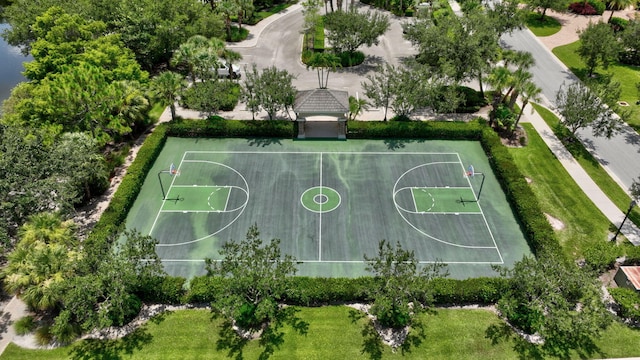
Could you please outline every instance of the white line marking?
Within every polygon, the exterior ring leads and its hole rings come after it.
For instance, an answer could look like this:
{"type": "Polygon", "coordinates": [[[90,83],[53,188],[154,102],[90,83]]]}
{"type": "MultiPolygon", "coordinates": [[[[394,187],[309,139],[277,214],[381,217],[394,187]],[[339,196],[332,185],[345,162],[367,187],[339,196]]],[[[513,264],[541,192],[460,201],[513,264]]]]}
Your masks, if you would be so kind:
{"type": "MultiPolygon", "coordinates": [[[[439,260],[437,261],[418,261],[419,264],[430,264],[434,263],[455,264],[487,265],[494,264],[504,264],[503,260],[499,262],[483,261],[474,262],[472,261],[445,261],[439,260]]],[[[321,260],[323,261],[315,260],[297,260],[298,262],[305,263],[325,263],[329,264],[331,263],[354,264],[366,264],[367,262],[363,260],[321,260]]],[[[162,262],[205,262],[205,259],[161,259],[162,262]]],[[[213,262],[220,262],[221,260],[214,259],[213,262]]]]}
{"type": "MultiPolygon", "coordinates": [[[[319,221],[319,225],[318,246],[318,261],[322,261],[322,208],[323,204],[320,204],[319,221]]],[[[319,179],[320,185],[320,195],[322,195],[322,191],[323,169],[322,165],[323,159],[323,154],[324,153],[320,152],[320,168],[319,172],[320,180],[319,179]]]]}
{"type": "MultiPolygon", "coordinates": [[[[156,225],[165,203],[169,195],[172,184],[173,186],[173,182],[177,176],[173,176],[172,182],[167,190],[166,196],[163,200],[156,216],[149,231],[148,235],[151,235],[156,225]]],[[[186,155],[186,152],[184,152],[179,165],[178,167],[178,171],[179,170],[186,155]]]]}
{"type": "Polygon", "coordinates": [[[458,153],[454,153],[422,152],[348,152],[350,151],[342,152],[338,151],[334,152],[326,151],[321,152],[313,151],[227,151],[221,150],[223,151],[187,151],[184,153],[203,154],[272,154],[322,154],[320,153],[329,154],[342,154],[365,155],[458,155],[458,153]]]}

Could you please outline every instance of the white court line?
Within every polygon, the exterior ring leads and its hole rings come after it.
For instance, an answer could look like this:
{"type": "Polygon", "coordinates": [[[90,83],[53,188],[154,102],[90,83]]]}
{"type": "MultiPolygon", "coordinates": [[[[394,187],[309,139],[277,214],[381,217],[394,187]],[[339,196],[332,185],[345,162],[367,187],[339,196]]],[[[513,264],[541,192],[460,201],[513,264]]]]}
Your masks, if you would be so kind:
{"type": "Polygon", "coordinates": [[[415,195],[413,193],[414,188],[411,188],[412,196],[412,198],[414,206],[415,212],[413,213],[418,213],[418,208],[415,195]]]}
{"type": "MultiPolygon", "coordinates": [[[[318,235],[319,233],[318,240],[319,238],[318,245],[318,261],[322,261],[322,208],[323,204],[321,203],[320,202],[319,223],[319,230],[318,235]]],[[[324,153],[320,152],[320,168],[319,172],[320,178],[319,183],[320,181],[320,194],[322,197],[322,192],[323,168],[322,163],[323,165],[323,154],[324,153]]]]}
{"type": "MultiPolygon", "coordinates": [[[[502,263],[504,262],[504,261],[499,248],[496,242],[492,232],[482,208],[481,204],[479,202],[470,180],[469,176],[466,176],[467,181],[472,190],[473,195],[474,193],[474,198],[482,215],[485,225],[490,235],[492,241],[502,263]]],[[[458,154],[458,157],[464,174],[465,169],[464,165],[462,162],[458,154]]]]}
{"type": "MultiPolygon", "coordinates": [[[[166,197],[168,197],[170,192],[171,187],[172,187],[175,180],[176,176],[173,176],[172,182],[167,190],[166,196],[163,200],[161,205],[153,222],[150,230],[149,231],[148,235],[151,235],[156,225],[163,208],[166,201],[166,197]]],[[[184,152],[178,167],[178,171],[181,167],[184,160],[186,156],[186,152],[184,152]]]]}
{"type": "MultiPolygon", "coordinates": [[[[437,261],[418,261],[419,264],[431,264],[435,263],[454,264],[488,265],[495,264],[504,264],[503,260],[502,262],[479,261],[475,262],[471,261],[443,261],[439,260],[437,261]]],[[[305,263],[325,263],[354,264],[364,264],[368,263],[364,260],[297,260],[298,262],[305,263]]],[[[186,263],[201,262],[205,262],[205,259],[161,259],[161,262],[182,262],[186,263]]],[[[212,259],[212,261],[216,262],[220,262],[223,260],[216,259],[212,259]]]]}
{"type": "Polygon", "coordinates": [[[421,152],[361,152],[337,151],[333,152],[327,151],[320,152],[316,151],[187,151],[184,153],[201,154],[274,154],[322,154],[320,153],[328,154],[342,154],[365,155],[454,155],[458,155],[458,153],[421,152]]]}

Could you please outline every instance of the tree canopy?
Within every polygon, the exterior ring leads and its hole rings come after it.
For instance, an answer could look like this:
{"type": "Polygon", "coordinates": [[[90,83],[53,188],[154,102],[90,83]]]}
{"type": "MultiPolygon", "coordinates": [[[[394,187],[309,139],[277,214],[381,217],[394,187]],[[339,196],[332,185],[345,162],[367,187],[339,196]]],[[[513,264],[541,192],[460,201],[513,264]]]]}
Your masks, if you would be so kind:
{"type": "Polygon", "coordinates": [[[368,12],[359,12],[355,9],[351,9],[347,11],[337,11],[328,13],[325,17],[324,24],[327,31],[326,39],[332,47],[334,52],[339,53],[345,52],[349,53],[353,53],[364,45],[368,46],[377,45],[380,37],[389,29],[390,25],[389,20],[387,16],[378,12],[366,11],[368,12]]]}

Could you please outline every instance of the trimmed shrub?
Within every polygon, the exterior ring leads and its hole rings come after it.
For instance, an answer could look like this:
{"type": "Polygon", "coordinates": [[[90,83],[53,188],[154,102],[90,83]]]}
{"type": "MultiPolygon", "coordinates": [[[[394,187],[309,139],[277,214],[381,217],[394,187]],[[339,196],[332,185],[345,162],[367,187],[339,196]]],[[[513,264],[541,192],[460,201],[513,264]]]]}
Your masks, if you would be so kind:
{"type": "Polygon", "coordinates": [[[247,121],[231,120],[225,120],[219,117],[212,117],[206,120],[196,120],[180,121],[172,123],[166,135],[180,137],[248,137],[281,138],[292,138],[294,134],[293,129],[293,122],[284,120],[247,121]]]}
{"type": "Polygon", "coordinates": [[[625,319],[629,319],[635,322],[640,321],[640,295],[631,289],[625,288],[609,288],[609,292],[619,306],[618,315],[625,319]]]}
{"type": "Polygon", "coordinates": [[[609,21],[609,23],[615,32],[617,32],[624,31],[625,27],[629,24],[629,20],[617,17],[612,17],[609,21]]]}
{"type": "Polygon", "coordinates": [[[184,288],[186,279],[181,277],[163,276],[165,277],[156,277],[147,280],[147,282],[136,293],[143,302],[150,303],[177,304],[181,303],[186,293],[184,288]]]}
{"type": "MultiPolygon", "coordinates": [[[[503,278],[473,278],[462,280],[457,280],[445,278],[434,279],[427,285],[432,291],[432,302],[436,304],[455,304],[478,303],[487,304],[497,302],[509,286],[508,280],[503,278]]],[[[428,303],[428,298],[424,300],[428,303]]]]}

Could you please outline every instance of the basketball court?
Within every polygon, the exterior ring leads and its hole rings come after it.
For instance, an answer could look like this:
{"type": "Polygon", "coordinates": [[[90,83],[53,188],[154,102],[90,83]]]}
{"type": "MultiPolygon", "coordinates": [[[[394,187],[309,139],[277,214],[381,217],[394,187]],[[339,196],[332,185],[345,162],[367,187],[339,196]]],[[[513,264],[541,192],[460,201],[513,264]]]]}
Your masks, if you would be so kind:
{"type": "Polygon", "coordinates": [[[420,263],[446,262],[453,277],[496,276],[490,267],[494,264],[509,266],[529,253],[529,249],[479,143],[467,141],[383,141],[361,140],[337,141],[312,141],[237,139],[189,139],[169,138],[147,179],[127,219],[127,226],[158,239],[157,251],[169,274],[188,277],[203,274],[205,258],[221,259],[218,252],[226,240],[243,240],[250,225],[257,224],[263,241],[280,238],[283,252],[293,255],[299,262],[299,276],[366,276],[364,254],[375,256],[379,240],[399,241],[405,249],[413,250],[420,263]]]}

